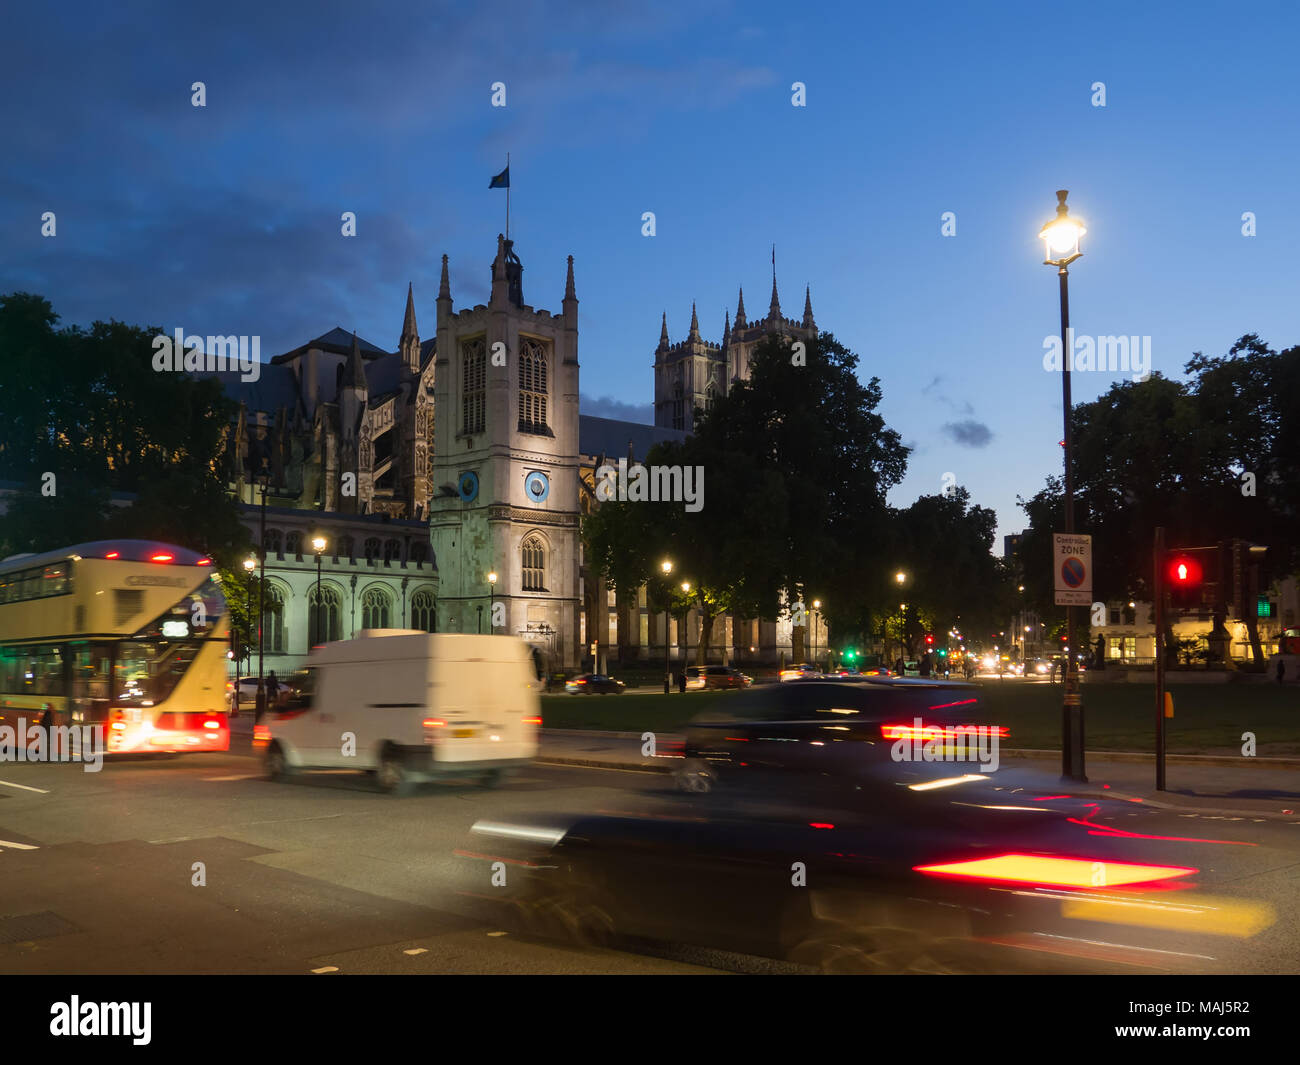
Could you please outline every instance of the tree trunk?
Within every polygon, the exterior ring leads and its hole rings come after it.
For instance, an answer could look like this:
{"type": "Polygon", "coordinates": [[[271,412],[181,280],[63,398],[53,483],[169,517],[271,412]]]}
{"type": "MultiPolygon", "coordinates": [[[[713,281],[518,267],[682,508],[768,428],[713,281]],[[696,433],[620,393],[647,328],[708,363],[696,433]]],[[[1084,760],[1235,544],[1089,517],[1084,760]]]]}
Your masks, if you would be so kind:
{"type": "Polygon", "coordinates": [[[699,646],[697,650],[696,664],[703,667],[707,662],[707,652],[711,642],[713,624],[715,619],[714,614],[702,612],[700,616],[701,629],[699,646]]]}

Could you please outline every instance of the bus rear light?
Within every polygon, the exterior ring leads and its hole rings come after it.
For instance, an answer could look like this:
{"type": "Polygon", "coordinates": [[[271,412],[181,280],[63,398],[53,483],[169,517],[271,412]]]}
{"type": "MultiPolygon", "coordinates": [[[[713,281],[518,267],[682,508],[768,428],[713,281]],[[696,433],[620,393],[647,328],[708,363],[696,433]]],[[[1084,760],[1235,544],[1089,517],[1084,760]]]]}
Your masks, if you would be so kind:
{"type": "Polygon", "coordinates": [[[127,727],[124,721],[116,720],[111,723],[110,728],[114,731],[125,731],[127,727]]]}
{"type": "Polygon", "coordinates": [[[211,559],[207,558],[200,558],[195,564],[200,566],[211,565],[211,559]]]}
{"type": "Polygon", "coordinates": [[[157,553],[149,557],[150,561],[158,563],[168,563],[174,560],[174,556],[166,553],[157,553]]]}
{"type": "Polygon", "coordinates": [[[1169,880],[1194,874],[1200,871],[1194,868],[1010,853],[994,857],[915,867],[914,871],[934,875],[984,881],[1039,886],[1086,888],[1120,887],[1169,880]]]}
{"type": "Polygon", "coordinates": [[[542,718],[539,716],[535,716],[531,717],[527,717],[523,718],[523,724],[534,724],[540,726],[542,725],[542,718]]]}
{"type": "Polygon", "coordinates": [[[445,720],[432,718],[426,718],[423,722],[423,727],[430,728],[445,727],[447,723],[445,720]]]}
{"type": "Polygon", "coordinates": [[[211,730],[216,730],[221,728],[221,724],[219,720],[210,720],[212,719],[203,721],[203,728],[211,730]]]}

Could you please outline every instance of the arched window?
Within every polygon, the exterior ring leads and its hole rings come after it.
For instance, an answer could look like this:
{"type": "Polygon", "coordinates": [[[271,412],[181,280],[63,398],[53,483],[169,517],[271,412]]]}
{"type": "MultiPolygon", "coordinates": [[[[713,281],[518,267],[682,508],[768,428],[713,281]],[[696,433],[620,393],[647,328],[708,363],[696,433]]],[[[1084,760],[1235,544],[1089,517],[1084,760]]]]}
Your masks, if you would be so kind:
{"type": "Polygon", "coordinates": [[[285,550],[286,554],[300,560],[302,555],[302,535],[301,531],[293,530],[286,533],[285,546],[285,550]]]}
{"type": "Polygon", "coordinates": [[[267,529],[265,536],[265,549],[268,557],[273,554],[279,556],[282,552],[282,535],[280,530],[274,529],[267,529]]]}
{"type": "Polygon", "coordinates": [[[547,431],[548,373],[547,349],[543,342],[529,338],[522,338],[519,359],[519,408],[518,431],[543,434],[547,431]]]}
{"type": "Polygon", "coordinates": [[[341,598],[335,589],[327,585],[321,586],[318,601],[316,584],[311,584],[308,595],[309,615],[309,637],[312,646],[341,639],[341,598]]]}
{"type": "Polygon", "coordinates": [[[369,562],[377,561],[380,555],[381,545],[379,539],[372,537],[365,540],[364,546],[365,560],[369,562]]]}
{"type": "Polygon", "coordinates": [[[423,589],[416,592],[411,598],[411,628],[430,633],[436,631],[436,605],[433,593],[429,590],[423,589]]]}
{"type": "Polygon", "coordinates": [[[486,386],[486,353],[485,338],[479,337],[462,344],[462,434],[483,433],[485,426],[486,386]]]}
{"type": "Polygon", "coordinates": [[[391,598],[384,589],[375,587],[367,590],[362,597],[362,628],[369,629],[390,628],[391,598]]]}
{"type": "Polygon", "coordinates": [[[283,592],[268,581],[264,591],[263,633],[266,653],[281,654],[285,652],[284,620],[284,605],[283,592]]]}
{"type": "Polygon", "coordinates": [[[535,534],[526,537],[521,546],[523,582],[522,586],[524,591],[545,591],[545,548],[542,539],[535,534]]]}
{"type": "Polygon", "coordinates": [[[401,545],[399,541],[395,539],[390,539],[384,542],[383,553],[383,559],[386,564],[401,561],[401,545]]]}

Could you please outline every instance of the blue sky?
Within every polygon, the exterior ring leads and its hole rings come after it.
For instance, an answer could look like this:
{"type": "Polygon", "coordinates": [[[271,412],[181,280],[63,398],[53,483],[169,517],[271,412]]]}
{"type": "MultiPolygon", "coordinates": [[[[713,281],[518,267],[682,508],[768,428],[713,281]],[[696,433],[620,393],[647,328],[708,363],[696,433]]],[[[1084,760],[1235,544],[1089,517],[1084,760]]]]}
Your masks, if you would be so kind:
{"type": "MultiPolygon", "coordinates": [[[[195,333],[261,334],[267,356],[340,325],[395,349],[408,281],[414,282],[421,335],[431,335],[440,255],[450,255],[455,305],[484,302],[506,195],[486,184],[512,154],[511,234],[524,264],[527,301],[558,311],[567,254],[576,257],[584,411],[649,420],[653,354],[664,309],[673,341],[684,338],[694,300],[706,338],[717,341],[742,284],[751,318],[767,308],[773,242],[784,312],[797,316],[809,283],[817,321],[860,354],[862,375],[881,377],[885,418],[915,450],[894,504],[940,490],[949,471],[999,517],[1000,535],[1023,527],[1015,496],[1033,494],[1060,465],[1060,378],[1042,370],[1043,339],[1058,329],[1057,284],[1036,237],[1063,186],[1090,229],[1071,277],[1072,322],[1079,334],[1151,336],[1154,369],[1176,377],[1193,351],[1220,354],[1245,331],[1281,347],[1300,343],[1296,264],[1300,81],[1293,76],[1300,19],[1293,4],[955,4],[605,3],[456,5],[234,3],[200,9],[133,3],[13,9],[0,50],[0,111],[7,144],[0,161],[0,291],[40,291],[70,323],[111,317],[195,333]],[[56,212],[58,237],[40,237],[40,214],[56,212]],[[340,236],[341,212],[357,212],[358,236],[340,236]],[[206,82],[207,107],[190,106],[192,82],[206,82]],[[942,212],[956,212],[957,236],[940,236],[942,212]],[[489,106],[494,81],[506,83],[507,107],[489,106]],[[792,82],[807,84],[807,107],[791,106],[792,82]],[[642,212],[656,212],[657,236],[641,236],[642,212]],[[1241,235],[1245,211],[1256,213],[1257,236],[1241,235]],[[1091,105],[1096,81],[1106,83],[1106,107],[1091,105]]],[[[1120,375],[1076,373],[1075,400],[1094,399],[1120,375]]]]}

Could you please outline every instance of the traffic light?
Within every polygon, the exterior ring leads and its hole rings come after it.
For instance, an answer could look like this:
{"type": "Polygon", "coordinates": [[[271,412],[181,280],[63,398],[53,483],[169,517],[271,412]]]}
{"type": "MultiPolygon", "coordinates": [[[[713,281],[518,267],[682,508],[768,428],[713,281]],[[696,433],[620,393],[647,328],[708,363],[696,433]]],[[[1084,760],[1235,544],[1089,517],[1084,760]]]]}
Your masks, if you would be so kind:
{"type": "Polygon", "coordinates": [[[1204,580],[1204,573],[1202,564],[1196,556],[1188,552],[1176,552],[1171,554],[1166,565],[1165,577],[1170,591],[1170,600],[1176,607],[1189,608],[1200,604],[1204,580]]]}
{"type": "Polygon", "coordinates": [[[844,651],[843,657],[846,662],[855,662],[858,656],[856,649],[849,648],[844,651]]]}
{"type": "Polygon", "coordinates": [[[925,642],[927,647],[933,646],[934,642],[934,638],[932,634],[927,633],[925,636],[925,642]]]}

